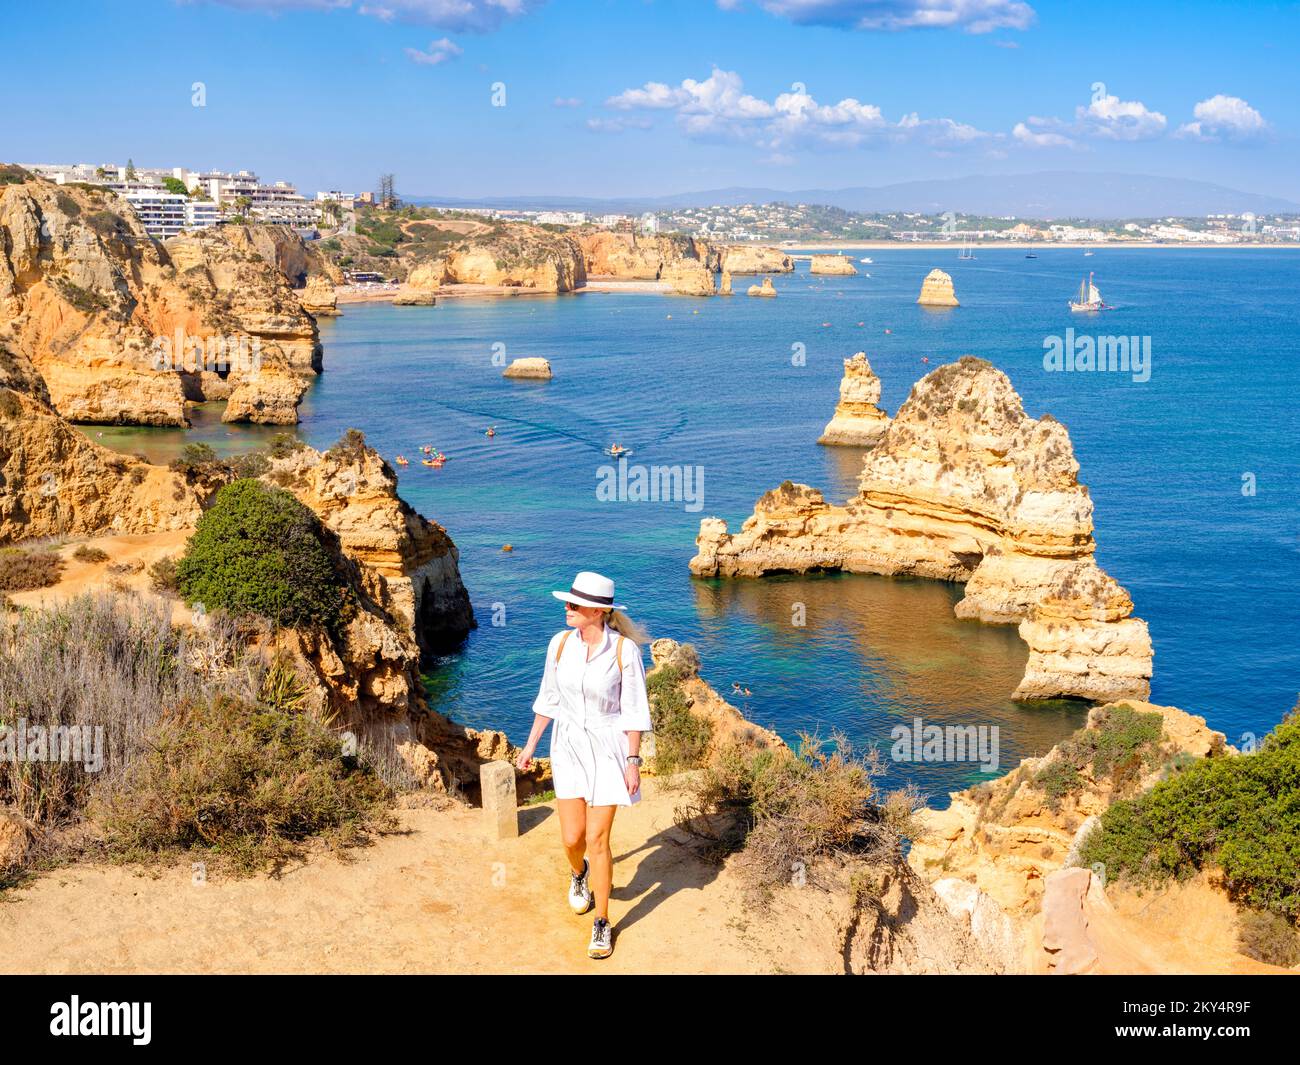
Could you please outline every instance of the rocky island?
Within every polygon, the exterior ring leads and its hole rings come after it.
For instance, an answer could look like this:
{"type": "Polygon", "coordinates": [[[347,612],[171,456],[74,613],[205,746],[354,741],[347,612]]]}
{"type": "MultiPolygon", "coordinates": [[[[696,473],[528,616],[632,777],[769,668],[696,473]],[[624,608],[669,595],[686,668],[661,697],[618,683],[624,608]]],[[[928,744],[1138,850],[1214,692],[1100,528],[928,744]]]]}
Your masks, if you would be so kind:
{"type": "Polygon", "coordinates": [[[1007,377],[985,361],[968,356],[930,372],[915,387],[865,459],[858,493],[841,506],[828,504],[815,488],[787,482],[763,496],[739,532],[732,534],[717,517],[702,520],[690,572],[701,577],[731,577],[822,570],[920,576],[965,583],[965,597],[955,606],[958,617],[1017,626],[1031,653],[1015,698],[1038,699],[1068,696],[1103,701],[1148,695],[1153,651],[1145,623],[1132,616],[1133,604],[1126,591],[1095,564],[1091,498],[1077,479],[1078,470],[1066,428],[1048,415],[1030,419],[1007,377]]]}
{"type": "Polygon", "coordinates": [[[875,445],[888,426],[889,418],[878,406],[881,393],[880,379],[875,375],[864,352],[858,352],[852,358],[844,360],[844,371],[839,390],[839,399],[832,418],[818,440],[819,444],[869,447],[875,445]]]}
{"type": "Polygon", "coordinates": [[[920,305],[936,307],[955,307],[960,306],[955,296],[951,275],[935,267],[926,277],[923,281],[920,293],[916,302],[920,305]]]}

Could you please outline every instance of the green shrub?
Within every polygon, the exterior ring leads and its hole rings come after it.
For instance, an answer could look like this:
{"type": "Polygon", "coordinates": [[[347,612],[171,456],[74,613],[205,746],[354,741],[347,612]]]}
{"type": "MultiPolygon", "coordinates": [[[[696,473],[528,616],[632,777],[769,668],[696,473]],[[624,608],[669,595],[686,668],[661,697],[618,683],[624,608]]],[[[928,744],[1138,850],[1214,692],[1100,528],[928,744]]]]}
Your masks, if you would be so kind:
{"type": "Polygon", "coordinates": [[[228,464],[234,475],[238,479],[259,477],[270,469],[270,464],[267,455],[258,451],[252,451],[239,454],[231,459],[228,464]]]}
{"type": "Polygon", "coordinates": [[[253,613],[290,627],[320,625],[333,630],[341,621],[352,596],[324,543],[324,531],[315,515],[288,492],[248,479],[240,479],[220,489],[211,507],[202,515],[177,570],[178,590],[188,603],[202,602],[208,610],[223,608],[235,614],[253,613]]]}
{"type": "Polygon", "coordinates": [[[106,562],[109,558],[108,553],[99,548],[83,544],[79,546],[73,551],[72,556],[75,560],[90,563],[99,563],[106,562]]]}
{"type": "Polygon", "coordinates": [[[282,432],[276,434],[271,438],[268,449],[268,453],[272,459],[283,459],[306,446],[303,442],[291,433],[282,432]]]}
{"type": "Polygon", "coordinates": [[[689,700],[681,688],[683,674],[679,669],[666,665],[653,672],[647,681],[647,685],[655,743],[654,770],[656,774],[667,775],[699,766],[707,753],[713,734],[713,727],[710,721],[691,712],[689,700]]]}
{"type": "Polygon", "coordinates": [[[351,427],[343,433],[335,444],[327,450],[326,456],[340,463],[353,463],[360,462],[364,457],[367,446],[365,436],[361,431],[351,427]]]}
{"type": "Polygon", "coordinates": [[[53,586],[61,578],[64,562],[62,558],[50,551],[44,550],[27,551],[19,548],[0,549],[0,591],[23,591],[53,586]]]}
{"type": "Polygon", "coordinates": [[[1238,949],[1247,956],[1259,961],[1287,968],[1291,968],[1300,963],[1300,938],[1295,927],[1285,918],[1276,913],[1264,911],[1248,910],[1240,914],[1238,919],[1237,940],[1238,949]]]}
{"type": "Polygon", "coordinates": [[[177,561],[172,556],[163,556],[149,566],[150,585],[155,592],[166,595],[174,595],[178,593],[177,561]]]}
{"type": "Polygon", "coordinates": [[[106,829],[109,852],[124,860],[142,860],[177,849],[207,851],[219,864],[241,874],[261,870],[294,856],[308,837],[320,836],[333,845],[355,845],[365,841],[371,831],[392,826],[386,808],[392,796],[373,770],[344,755],[338,736],[309,715],[250,704],[224,696],[182,706],[159,724],[152,737],[150,751],[131,766],[122,785],[92,812],[106,829]]]}
{"type": "Polygon", "coordinates": [[[1230,896],[1242,906],[1279,913],[1293,921],[1300,915],[1300,719],[1293,710],[1265,740],[1256,754],[1202,759],[1155,785],[1148,793],[1112,804],[1081,848],[1081,864],[1105,863],[1109,876],[1150,883],[1188,877],[1207,865],[1219,867],[1230,896]]]}
{"type": "Polygon", "coordinates": [[[1137,781],[1144,770],[1156,764],[1160,757],[1160,743],[1163,731],[1162,717],[1157,713],[1139,713],[1125,703],[1106,710],[1094,727],[1080,729],[1059,746],[1056,758],[1035,776],[1033,784],[1048,795],[1051,808],[1056,811],[1065,795],[1078,791],[1084,781],[1083,770],[1088,769],[1093,780],[1110,779],[1117,794],[1121,793],[1137,781]]]}
{"type": "Polygon", "coordinates": [[[169,468],[188,477],[198,475],[205,475],[227,471],[228,467],[218,456],[216,452],[209,444],[199,442],[184,445],[180,456],[169,464],[169,468]]]}

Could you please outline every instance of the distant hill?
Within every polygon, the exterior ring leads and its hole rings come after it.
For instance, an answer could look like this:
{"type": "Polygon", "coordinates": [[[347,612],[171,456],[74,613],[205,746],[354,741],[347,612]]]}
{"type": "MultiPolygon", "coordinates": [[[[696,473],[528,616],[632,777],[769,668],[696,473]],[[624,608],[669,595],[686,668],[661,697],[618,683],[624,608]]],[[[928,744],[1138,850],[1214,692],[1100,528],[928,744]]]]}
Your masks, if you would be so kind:
{"type": "Polygon", "coordinates": [[[628,197],[608,198],[544,196],[491,197],[477,200],[431,196],[409,196],[410,202],[453,207],[474,205],[504,209],[546,209],[620,213],[687,207],[783,201],[822,204],[860,212],[909,211],[933,214],[945,212],[1044,219],[1075,218],[1103,219],[1201,215],[1213,213],[1255,213],[1300,212],[1300,202],[1243,191],[1197,180],[1135,174],[1048,171],[1017,175],[980,175],[836,189],[781,190],[759,187],[734,187],[656,197],[628,197]]]}

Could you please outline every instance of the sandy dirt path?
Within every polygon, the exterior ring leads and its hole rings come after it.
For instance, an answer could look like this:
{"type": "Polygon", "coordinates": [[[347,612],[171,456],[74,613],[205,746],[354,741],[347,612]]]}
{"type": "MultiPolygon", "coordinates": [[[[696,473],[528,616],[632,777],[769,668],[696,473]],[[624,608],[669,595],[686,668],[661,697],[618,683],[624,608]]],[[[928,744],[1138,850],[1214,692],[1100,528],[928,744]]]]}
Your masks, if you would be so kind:
{"type": "Polygon", "coordinates": [[[153,876],[114,866],[76,866],[52,872],[0,896],[0,971],[8,973],[593,973],[764,973],[796,965],[805,971],[833,971],[839,958],[832,940],[823,949],[782,958],[781,943],[748,917],[732,874],[698,858],[671,819],[675,801],[647,779],[642,803],[618,813],[614,826],[615,886],[609,912],[615,926],[615,953],[601,962],[585,957],[592,916],[575,916],[566,905],[568,874],[553,803],[523,808],[518,840],[488,842],[482,834],[483,811],[472,808],[402,810],[403,831],[356,852],[350,863],[325,854],[275,877],[194,882],[188,862],[153,876]]]}

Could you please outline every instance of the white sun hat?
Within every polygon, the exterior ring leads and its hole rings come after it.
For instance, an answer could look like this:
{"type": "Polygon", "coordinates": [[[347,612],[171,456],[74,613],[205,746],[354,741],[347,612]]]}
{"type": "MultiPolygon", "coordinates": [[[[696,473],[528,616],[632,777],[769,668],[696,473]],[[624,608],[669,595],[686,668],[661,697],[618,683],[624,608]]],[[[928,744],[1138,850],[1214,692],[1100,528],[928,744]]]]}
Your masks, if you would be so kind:
{"type": "Polygon", "coordinates": [[[606,609],[623,610],[625,606],[614,603],[614,585],[613,581],[595,572],[585,571],[578,573],[567,592],[553,591],[552,595],[559,600],[581,606],[592,606],[606,609]]]}

